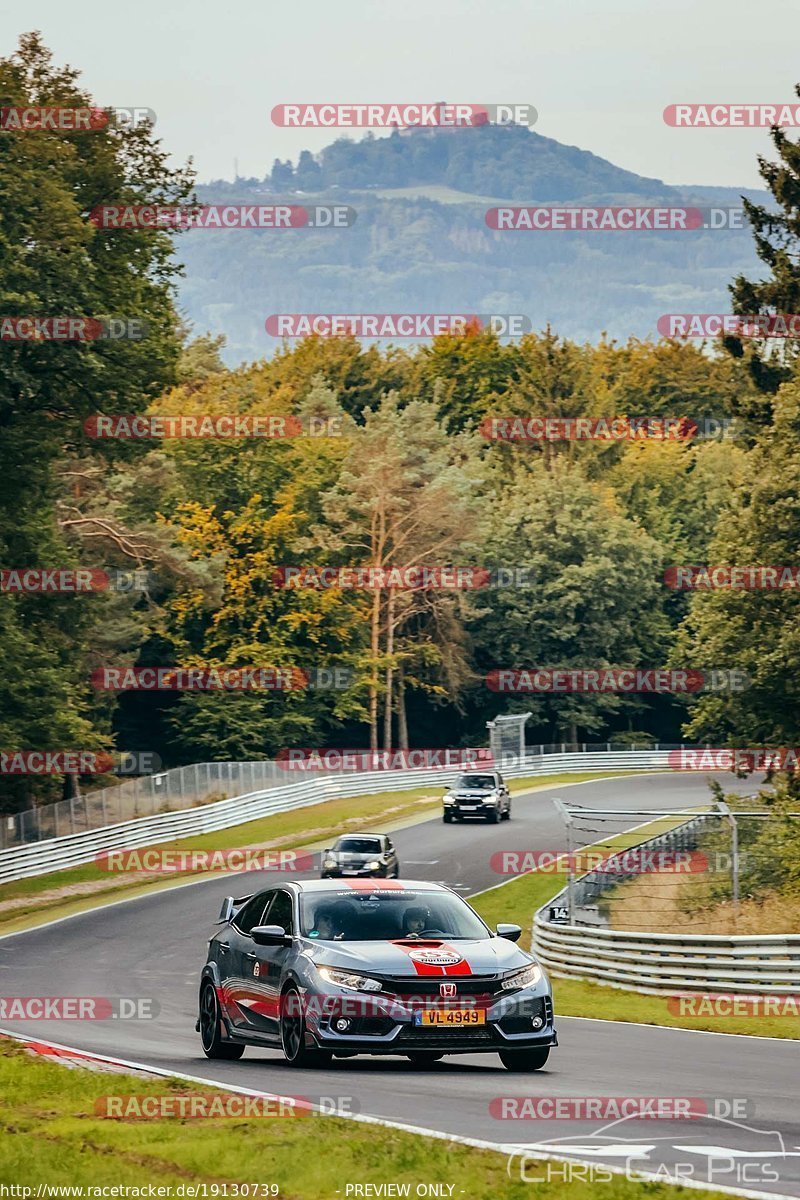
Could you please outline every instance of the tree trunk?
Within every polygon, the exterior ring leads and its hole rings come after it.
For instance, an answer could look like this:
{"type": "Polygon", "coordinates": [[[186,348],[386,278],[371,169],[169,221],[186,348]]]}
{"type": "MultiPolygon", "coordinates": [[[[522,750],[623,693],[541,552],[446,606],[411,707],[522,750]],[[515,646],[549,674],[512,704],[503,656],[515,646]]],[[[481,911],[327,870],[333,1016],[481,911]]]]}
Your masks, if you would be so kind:
{"type": "Polygon", "coordinates": [[[380,592],[377,588],[374,592],[371,621],[371,636],[372,676],[369,693],[370,750],[377,753],[378,747],[378,666],[380,611],[380,592]]]}
{"type": "MultiPolygon", "coordinates": [[[[393,681],[394,670],[390,658],[387,664],[385,682],[386,690],[384,712],[384,729],[383,733],[384,749],[388,751],[392,748],[392,744],[393,681]]],[[[391,588],[388,593],[387,608],[387,637],[386,648],[388,657],[394,654],[394,645],[395,592],[391,588]]]]}
{"type": "Polygon", "coordinates": [[[404,669],[402,663],[398,666],[397,699],[398,725],[398,746],[403,752],[409,748],[408,735],[407,717],[405,697],[404,669]]]}

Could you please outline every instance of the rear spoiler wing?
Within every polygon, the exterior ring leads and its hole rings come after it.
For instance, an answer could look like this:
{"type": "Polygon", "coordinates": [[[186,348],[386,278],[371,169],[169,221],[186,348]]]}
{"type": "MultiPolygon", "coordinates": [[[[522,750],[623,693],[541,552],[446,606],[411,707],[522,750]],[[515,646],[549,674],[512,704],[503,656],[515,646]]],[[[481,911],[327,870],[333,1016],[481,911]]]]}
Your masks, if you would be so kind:
{"type": "Polygon", "coordinates": [[[250,899],[252,895],[248,895],[237,898],[226,896],[223,900],[218,918],[215,923],[220,925],[228,923],[236,911],[250,899]]]}

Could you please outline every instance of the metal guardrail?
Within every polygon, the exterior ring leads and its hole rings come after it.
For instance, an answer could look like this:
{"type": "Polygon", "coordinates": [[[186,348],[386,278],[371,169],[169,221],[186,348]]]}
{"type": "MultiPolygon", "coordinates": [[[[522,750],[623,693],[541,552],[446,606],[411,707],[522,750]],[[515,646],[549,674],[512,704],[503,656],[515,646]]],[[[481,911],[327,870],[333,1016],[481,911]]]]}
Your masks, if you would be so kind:
{"type": "MultiPolygon", "coordinates": [[[[148,775],[135,776],[110,786],[88,790],[67,800],[37,805],[18,812],[0,815],[0,850],[95,829],[165,812],[178,811],[197,805],[270,788],[285,786],[290,780],[285,763],[269,760],[202,762],[174,768],[148,775]]],[[[556,752],[627,751],[631,746],[618,743],[574,744],[559,743],[527,747],[525,753],[528,757],[556,752]]],[[[656,743],[635,748],[661,750],[682,749],[679,745],[656,743]]],[[[306,779],[327,774],[321,766],[303,773],[306,779]]]]}
{"type": "MultiPolygon", "coordinates": [[[[658,994],[694,991],[768,995],[800,994],[800,935],[721,935],[631,932],[583,924],[570,925],[548,920],[549,907],[566,906],[566,887],[535,914],[533,926],[533,949],[553,976],[589,980],[619,988],[658,994]]],[[[688,846],[693,844],[700,819],[696,818],[670,832],[626,848],[626,852],[665,845],[688,846]]],[[[580,904],[595,897],[609,882],[602,880],[602,872],[590,872],[574,883],[575,896],[580,904]]]]}
{"type": "MultiPolygon", "coordinates": [[[[0,851],[0,884],[92,862],[98,854],[112,850],[133,849],[212,832],[251,821],[264,816],[321,803],[328,800],[389,791],[408,790],[429,784],[444,788],[460,771],[429,769],[326,775],[256,791],[177,812],[166,812],[0,851]]],[[[666,768],[669,751],[621,751],[530,755],[502,767],[506,778],[602,770],[617,771],[641,771],[666,768]]]]}

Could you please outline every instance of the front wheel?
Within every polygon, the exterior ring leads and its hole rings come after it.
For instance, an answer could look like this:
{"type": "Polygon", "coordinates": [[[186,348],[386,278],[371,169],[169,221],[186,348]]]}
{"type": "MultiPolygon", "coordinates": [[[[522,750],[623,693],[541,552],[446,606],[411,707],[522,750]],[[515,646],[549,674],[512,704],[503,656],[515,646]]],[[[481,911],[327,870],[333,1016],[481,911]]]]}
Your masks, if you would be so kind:
{"type": "Polygon", "coordinates": [[[453,818],[453,814],[449,811],[445,811],[442,818],[444,823],[451,823],[453,818]]]}
{"type": "Polygon", "coordinates": [[[200,1034],[204,1053],[207,1058],[219,1060],[239,1060],[244,1053],[245,1045],[229,1042],[222,1037],[222,1023],[216,991],[210,981],[206,981],[202,989],[200,999],[200,1034]]]}
{"type": "Polygon", "coordinates": [[[550,1047],[539,1048],[515,1050],[511,1049],[499,1051],[499,1056],[506,1069],[517,1073],[541,1070],[549,1059],[550,1047]]]}
{"type": "Polygon", "coordinates": [[[493,808],[489,813],[486,819],[489,823],[494,824],[499,823],[500,819],[500,814],[497,808],[493,808]]]}
{"type": "Polygon", "coordinates": [[[291,987],[282,995],[280,1010],[280,1033],[282,1050],[286,1061],[289,1065],[301,1068],[325,1066],[329,1064],[332,1056],[330,1052],[322,1051],[316,1048],[306,1046],[306,1029],[300,994],[295,987],[291,987]]]}

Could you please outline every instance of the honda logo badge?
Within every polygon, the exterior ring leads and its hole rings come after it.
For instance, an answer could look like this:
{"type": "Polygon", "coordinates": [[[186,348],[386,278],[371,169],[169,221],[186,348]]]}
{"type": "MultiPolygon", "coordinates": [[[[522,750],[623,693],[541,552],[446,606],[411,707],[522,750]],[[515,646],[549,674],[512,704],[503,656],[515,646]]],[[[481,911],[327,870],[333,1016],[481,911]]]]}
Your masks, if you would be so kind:
{"type": "Polygon", "coordinates": [[[457,992],[456,983],[440,983],[440,995],[443,997],[454,997],[457,992]]]}

